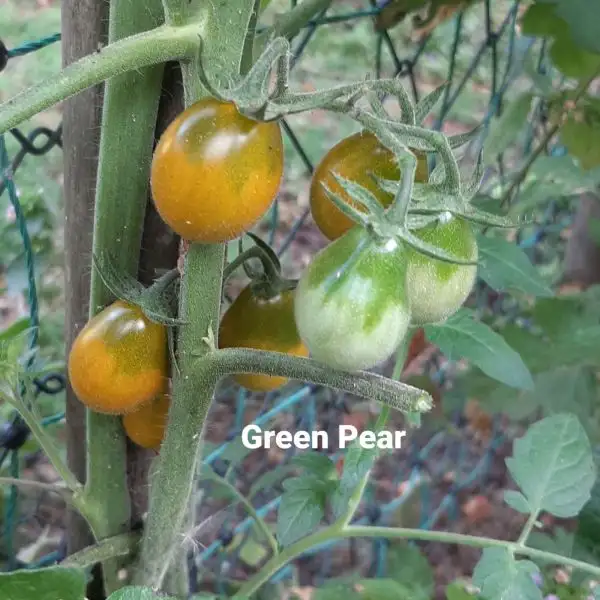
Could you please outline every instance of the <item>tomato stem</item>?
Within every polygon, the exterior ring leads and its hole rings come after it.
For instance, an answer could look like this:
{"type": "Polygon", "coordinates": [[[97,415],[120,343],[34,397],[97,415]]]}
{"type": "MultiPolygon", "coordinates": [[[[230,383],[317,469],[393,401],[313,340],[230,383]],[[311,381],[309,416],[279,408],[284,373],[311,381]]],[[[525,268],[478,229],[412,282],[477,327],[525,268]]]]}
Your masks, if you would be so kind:
{"type": "MultiPolygon", "coordinates": [[[[95,208],[93,254],[99,257],[112,252],[116,269],[133,277],[137,276],[142,233],[148,194],[149,171],[163,70],[162,64],[113,77],[107,82],[104,99],[95,208]]],[[[87,480],[81,503],[97,540],[124,533],[129,529],[130,501],[127,485],[125,439],[120,418],[87,410],[87,480]]],[[[150,47],[164,44],[156,36],[177,40],[177,45],[187,53],[196,46],[193,39],[198,29],[178,30],[160,27],[142,35],[138,32],[157,26],[161,17],[160,0],[150,0],[141,12],[137,2],[115,2],[110,5],[109,40],[120,49],[104,76],[115,75],[132,67],[164,60],[166,54],[151,51],[150,47]],[[136,53],[152,54],[153,60],[144,63],[132,60],[136,53]],[[143,44],[137,42],[129,53],[122,48],[130,48],[132,37],[117,43],[116,41],[132,34],[135,40],[143,39],[143,44]]],[[[103,282],[97,270],[93,268],[90,297],[90,317],[115,298],[103,282]]],[[[118,577],[119,561],[111,559],[103,563],[105,592],[109,594],[124,584],[118,577]]]]}
{"type": "Polygon", "coordinates": [[[362,371],[350,372],[326,366],[315,360],[281,353],[242,348],[228,348],[213,352],[197,360],[197,369],[207,369],[217,381],[226,375],[252,373],[290,378],[333,388],[376,401],[400,411],[409,411],[426,412],[431,408],[432,399],[427,392],[373,373],[362,371]]]}
{"type": "MultiPolygon", "coordinates": [[[[184,27],[173,27],[163,26],[111,43],[97,53],[85,57],[67,66],[58,74],[12,97],[0,106],[0,134],[38,113],[82,91],[116,75],[176,59],[188,59],[194,57],[198,50],[200,28],[197,24],[184,27]]],[[[138,9],[136,19],[144,21],[150,14],[141,19],[140,12],[148,13],[150,9],[146,8],[142,11],[138,9]]]]}

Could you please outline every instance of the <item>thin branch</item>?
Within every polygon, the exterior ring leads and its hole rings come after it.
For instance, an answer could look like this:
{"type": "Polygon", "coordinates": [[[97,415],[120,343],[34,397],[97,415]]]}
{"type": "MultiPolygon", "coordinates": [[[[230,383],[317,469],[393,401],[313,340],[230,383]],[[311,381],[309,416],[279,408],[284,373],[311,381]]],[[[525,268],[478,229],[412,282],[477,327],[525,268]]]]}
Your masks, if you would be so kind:
{"type": "Polygon", "coordinates": [[[70,97],[111,77],[144,67],[176,59],[193,58],[198,51],[200,27],[196,24],[179,28],[162,26],[147,32],[129,37],[111,44],[94,54],[85,57],[65,68],[59,73],[11,98],[0,106],[0,134],[38,113],[70,97]]]}
{"type": "Polygon", "coordinates": [[[377,374],[363,371],[349,372],[329,367],[315,360],[293,356],[282,353],[240,348],[230,348],[211,352],[198,361],[198,369],[205,369],[218,379],[229,374],[252,373],[280,376],[325,386],[380,402],[397,410],[416,412],[427,412],[432,406],[431,396],[422,390],[387,378],[377,374]]]}
{"type": "Polygon", "coordinates": [[[256,525],[271,548],[274,555],[275,555],[279,552],[278,544],[275,538],[265,522],[260,516],[252,504],[233,484],[210,469],[212,471],[206,475],[207,477],[228,490],[238,501],[242,503],[248,513],[254,520],[256,525]]]}
{"type": "Polygon", "coordinates": [[[61,495],[66,501],[71,501],[72,497],[72,493],[70,489],[65,486],[37,481],[20,479],[9,477],[0,477],[0,485],[13,486],[25,489],[29,489],[38,490],[44,492],[52,492],[61,495]]]}
{"type": "Polygon", "coordinates": [[[60,564],[65,567],[78,567],[85,568],[90,567],[99,562],[103,562],[109,559],[129,555],[135,551],[140,538],[139,534],[130,532],[104,539],[97,544],[86,548],[70,556],[60,564]]]}

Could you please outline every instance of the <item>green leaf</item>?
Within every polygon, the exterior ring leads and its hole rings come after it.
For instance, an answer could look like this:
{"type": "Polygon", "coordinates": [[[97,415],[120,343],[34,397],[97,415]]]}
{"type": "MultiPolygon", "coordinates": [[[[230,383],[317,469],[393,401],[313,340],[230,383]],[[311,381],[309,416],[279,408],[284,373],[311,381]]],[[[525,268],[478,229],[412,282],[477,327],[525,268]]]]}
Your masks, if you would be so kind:
{"type": "Polygon", "coordinates": [[[473,583],[481,589],[482,596],[487,600],[542,600],[542,592],[534,583],[532,575],[539,572],[538,568],[533,562],[526,560],[516,561],[511,552],[503,548],[485,548],[482,556],[475,568],[473,575],[473,583]]]}
{"type": "Polygon", "coordinates": [[[575,533],[567,532],[563,527],[558,527],[553,531],[553,535],[535,531],[531,533],[528,539],[528,546],[539,549],[543,551],[561,556],[572,557],[575,539],[575,533]]]}
{"type": "Polygon", "coordinates": [[[497,291],[515,290],[528,294],[545,297],[553,296],[553,293],[521,248],[514,243],[509,242],[502,238],[479,235],[477,239],[479,251],[479,276],[497,291]]]}
{"type": "Polygon", "coordinates": [[[574,517],[588,500],[596,476],[591,447],[584,430],[575,416],[568,414],[558,414],[544,419],[531,426],[522,438],[515,440],[513,457],[505,459],[508,469],[527,500],[530,514],[536,514],[540,511],[545,511],[562,518],[574,517]]]}
{"type": "Polygon", "coordinates": [[[600,54],[600,24],[597,18],[590,18],[592,15],[597,16],[600,12],[600,0],[539,0],[543,6],[550,6],[553,10],[554,14],[566,24],[570,31],[571,37],[576,40],[579,45],[591,52],[600,54]]]}
{"type": "Polygon", "coordinates": [[[324,515],[325,499],[323,484],[316,479],[309,476],[287,479],[284,483],[285,492],[283,494],[277,517],[277,537],[279,542],[283,547],[288,546],[316,529],[324,515]]]}
{"type": "Polygon", "coordinates": [[[467,591],[462,583],[457,582],[453,582],[447,586],[445,592],[446,596],[446,600],[473,600],[474,596],[467,591]]]}
{"type": "Polygon", "coordinates": [[[425,332],[428,339],[439,347],[449,360],[466,359],[483,371],[487,375],[512,387],[527,389],[533,388],[533,381],[530,373],[520,357],[505,341],[500,335],[483,323],[473,320],[471,316],[471,312],[466,309],[461,309],[444,323],[425,326],[425,332]]]}
{"type": "Polygon", "coordinates": [[[428,560],[417,547],[404,542],[391,543],[387,553],[386,573],[409,591],[411,600],[429,600],[433,597],[435,588],[433,572],[428,560]]]}
{"type": "Polygon", "coordinates": [[[600,55],[591,53],[582,48],[566,33],[555,39],[549,51],[549,55],[555,67],[565,75],[577,79],[587,79],[593,77],[598,71],[600,67],[600,55]]]}
{"type": "Polygon", "coordinates": [[[0,597],[4,600],[81,600],[85,597],[87,581],[85,571],[81,569],[57,567],[35,570],[20,571],[9,573],[0,573],[0,597]]]}
{"type": "Polygon", "coordinates": [[[560,131],[561,140],[571,154],[577,158],[582,168],[586,170],[593,169],[600,166],[600,115],[595,111],[592,113],[588,107],[582,115],[577,115],[569,114],[560,131]]]}
{"type": "Polygon", "coordinates": [[[173,597],[159,594],[150,588],[135,586],[126,587],[112,593],[107,600],[177,600],[173,597]]]}
{"type": "Polygon", "coordinates": [[[349,500],[356,488],[372,467],[377,457],[379,452],[377,448],[371,449],[363,448],[355,441],[349,448],[344,459],[344,465],[341,479],[338,486],[333,495],[332,506],[335,518],[339,518],[344,513],[347,508],[349,500]]]}
{"type": "Polygon", "coordinates": [[[0,332],[0,342],[6,342],[18,336],[29,329],[30,325],[30,319],[26,317],[18,319],[9,326],[0,332]]]}
{"type": "Polygon", "coordinates": [[[544,3],[537,3],[530,6],[521,19],[521,30],[524,35],[539,37],[554,37],[562,33],[564,26],[563,20],[556,14],[552,5],[544,3]]]}
{"type": "Polygon", "coordinates": [[[289,464],[283,464],[267,471],[257,478],[251,486],[248,495],[248,499],[251,500],[256,494],[262,490],[267,490],[272,488],[293,470],[293,465],[289,464]]]}
{"type": "Polygon", "coordinates": [[[327,479],[335,472],[335,465],[332,461],[329,456],[320,453],[316,451],[306,451],[293,457],[291,464],[295,466],[300,467],[319,478],[323,479],[327,479]]]}
{"type": "Polygon", "coordinates": [[[504,109],[501,115],[491,121],[488,135],[485,143],[483,156],[485,164],[493,164],[497,158],[502,153],[519,138],[524,129],[531,106],[533,95],[531,92],[525,92],[513,99],[504,109]]]}
{"type": "Polygon", "coordinates": [[[596,409],[598,393],[598,385],[593,368],[583,365],[567,366],[536,374],[534,378],[535,388],[530,391],[515,391],[506,387],[500,387],[480,398],[485,410],[489,412],[505,414],[516,420],[520,420],[530,415],[541,406],[545,417],[566,411],[578,416],[588,435],[594,441],[600,440],[600,426],[596,409]]]}
{"type": "Polygon", "coordinates": [[[530,508],[526,498],[519,492],[512,490],[506,490],[504,493],[504,499],[506,503],[512,508],[517,511],[525,514],[529,514],[530,508]]]}

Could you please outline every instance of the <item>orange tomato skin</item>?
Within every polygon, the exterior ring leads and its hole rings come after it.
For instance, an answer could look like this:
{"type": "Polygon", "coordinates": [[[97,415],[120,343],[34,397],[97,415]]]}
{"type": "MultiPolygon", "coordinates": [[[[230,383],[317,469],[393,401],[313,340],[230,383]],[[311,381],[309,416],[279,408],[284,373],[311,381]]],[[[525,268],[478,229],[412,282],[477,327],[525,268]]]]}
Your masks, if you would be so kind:
{"type": "MultiPolygon", "coordinates": [[[[290,290],[268,300],[255,296],[250,287],[245,287],[224,314],[219,327],[219,348],[237,347],[250,348],[268,351],[275,351],[297,356],[308,357],[308,351],[300,339],[294,320],[294,291],[290,290]]],[[[253,391],[265,392],[273,390],[287,383],[287,378],[257,374],[241,374],[234,377],[239,384],[253,391]]]]}
{"type": "MultiPolygon", "coordinates": [[[[346,202],[362,211],[364,207],[356,204],[337,182],[333,176],[332,171],[343,177],[361,185],[370,191],[385,208],[393,202],[393,196],[381,190],[372,178],[371,174],[383,179],[399,180],[400,172],[392,152],[380,143],[375,135],[367,131],[361,131],[342,140],[327,153],[316,168],[312,178],[310,189],[310,207],[314,221],[323,234],[332,241],[338,238],[354,225],[353,221],[343,214],[330,199],[322,185],[324,184],[346,202]]],[[[416,151],[418,160],[415,178],[417,182],[426,182],[428,178],[428,169],[426,156],[416,151]]]]}
{"type": "Polygon", "coordinates": [[[177,233],[187,240],[204,243],[219,243],[235,239],[251,228],[266,212],[276,196],[283,173],[283,145],[280,127],[276,122],[261,123],[241,115],[234,104],[210,98],[200,101],[183,111],[169,126],[161,137],[154,153],[151,171],[151,188],[156,207],[163,220],[177,233]]]}
{"type": "Polygon", "coordinates": [[[123,426],[128,437],[136,444],[144,448],[159,450],[161,444],[164,436],[167,424],[170,399],[168,394],[164,393],[153,400],[141,406],[138,410],[128,413],[122,417],[123,426]]]}
{"type": "Polygon", "coordinates": [[[167,375],[167,334],[164,326],[151,322],[137,306],[124,301],[118,300],[93,317],[80,332],[73,343],[68,360],[68,371],[71,384],[79,400],[94,411],[109,414],[124,414],[133,410],[157,396],[164,388],[167,375]]]}

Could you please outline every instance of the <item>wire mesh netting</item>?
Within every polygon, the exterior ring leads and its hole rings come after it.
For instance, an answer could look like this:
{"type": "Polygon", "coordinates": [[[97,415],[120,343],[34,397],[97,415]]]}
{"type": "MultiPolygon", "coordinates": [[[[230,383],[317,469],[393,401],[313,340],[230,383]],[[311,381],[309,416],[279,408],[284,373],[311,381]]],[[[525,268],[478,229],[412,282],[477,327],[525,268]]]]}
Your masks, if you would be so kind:
{"type": "MultiPolygon", "coordinates": [[[[544,44],[519,35],[516,26],[520,2],[494,2],[487,0],[455,14],[436,28],[422,28],[416,41],[401,37],[397,29],[373,28],[369,49],[360,48],[356,56],[348,54],[346,60],[371,61],[371,71],[376,77],[396,75],[403,78],[416,101],[434,86],[436,79],[449,82],[431,124],[432,128],[467,128],[457,112],[466,93],[479,104],[461,110],[471,112],[487,126],[493,116],[500,113],[506,93],[519,84],[525,63],[544,71],[544,44]]],[[[492,422],[485,436],[467,429],[463,410],[447,410],[452,426],[435,429],[425,428],[410,435],[403,450],[383,459],[368,490],[359,518],[362,523],[397,523],[398,515],[413,527],[430,528],[458,521],[465,494],[487,494],[503,476],[501,452],[507,441],[496,422],[492,422]]],[[[261,396],[224,384],[214,405],[205,463],[249,493],[260,516],[273,515],[280,501],[280,483],[295,451],[250,453],[239,441],[239,432],[248,422],[275,427],[335,431],[340,423],[357,418],[356,400],[320,387],[291,384],[279,391],[261,396]]],[[[252,519],[244,518],[243,507],[231,505],[210,482],[202,482],[204,502],[195,546],[190,553],[192,589],[198,589],[207,578],[219,593],[225,590],[233,573],[258,566],[267,554],[253,536],[252,519]]],[[[10,132],[20,149],[8,157],[4,136],[0,137],[0,193],[8,196],[22,240],[27,269],[27,296],[31,328],[29,347],[36,348],[39,321],[36,260],[18,195],[19,168],[25,161],[34,160],[61,143],[61,128],[37,127],[26,134],[19,128],[10,132]]],[[[300,69],[319,31],[327,28],[332,40],[352,35],[357,28],[379,21],[388,3],[372,1],[351,12],[352,2],[326,10],[293,40],[294,70],[300,69]]],[[[55,544],[53,551],[18,559],[17,531],[22,524],[41,518],[40,509],[46,498],[42,495],[33,506],[19,502],[19,493],[14,486],[6,493],[2,523],[2,551],[7,569],[33,568],[59,561],[64,557],[64,544],[55,544]]],[[[289,201],[283,193],[272,209],[266,234],[281,257],[299,245],[310,246],[310,210],[297,205],[288,210],[289,201]]],[[[516,239],[535,261],[545,260],[544,245],[556,245],[561,231],[571,220],[549,201],[543,222],[520,229],[516,239]]],[[[541,104],[531,119],[524,146],[497,160],[496,168],[487,170],[482,197],[493,196],[493,191],[531,151],[544,126],[544,110],[541,104]]],[[[17,415],[4,424],[0,437],[0,469],[8,466],[10,477],[19,477],[26,459],[28,430],[17,415]]],[[[384,576],[389,566],[389,545],[382,540],[368,541],[364,556],[351,542],[347,565],[360,560],[371,575],[384,576]]],[[[444,394],[444,401],[450,405],[452,375],[457,367],[433,350],[420,363],[420,369],[444,394]]],[[[519,319],[518,304],[478,282],[471,300],[474,308],[498,313],[509,319],[519,319]]],[[[304,146],[302,122],[283,120],[282,125],[298,165],[305,170],[300,179],[306,182],[313,170],[312,153],[304,146]]],[[[345,569],[329,546],[319,549],[319,560],[300,561],[317,583],[345,569]]],[[[55,34],[8,49],[0,44],[0,67],[59,40],[60,34],[55,34]]],[[[34,381],[38,395],[57,394],[65,388],[64,372],[56,371],[34,381]]],[[[275,581],[299,577],[295,565],[278,572],[275,581]]],[[[63,413],[46,418],[46,426],[63,420],[63,413]]],[[[289,261],[297,263],[299,254],[295,251],[289,261]]],[[[562,148],[553,148],[548,152],[561,153],[562,148]]]]}

